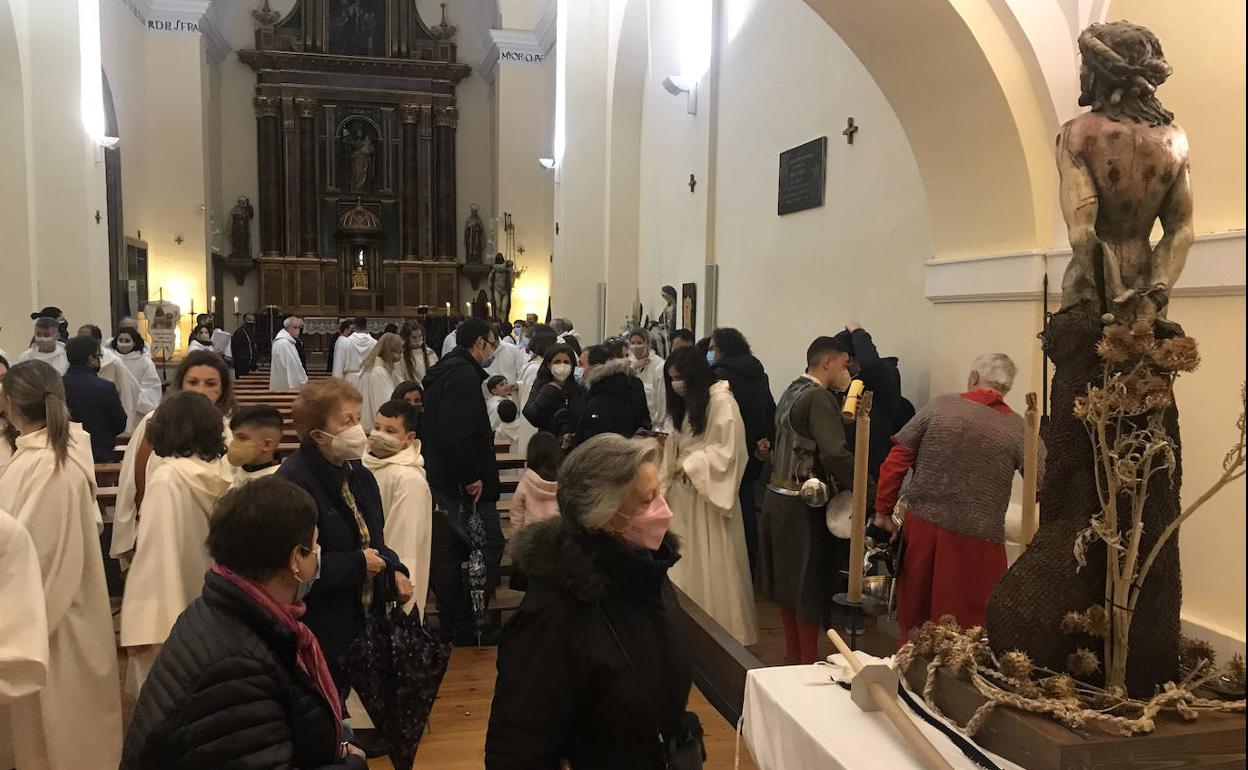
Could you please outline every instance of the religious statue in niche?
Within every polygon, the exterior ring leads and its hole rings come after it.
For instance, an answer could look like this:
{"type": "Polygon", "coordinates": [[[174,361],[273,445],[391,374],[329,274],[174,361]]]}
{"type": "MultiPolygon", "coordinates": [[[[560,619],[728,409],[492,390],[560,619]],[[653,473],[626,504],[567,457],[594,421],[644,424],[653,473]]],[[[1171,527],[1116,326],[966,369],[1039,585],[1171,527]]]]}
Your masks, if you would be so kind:
{"type": "Polygon", "coordinates": [[[677,330],[677,294],[675,288],[669,285],[664,285],[661,290],[661,297],[665,307],[655,321],[647,321],[646,327],[649,332],[652,345],[661,357],[666,358],[670,351],[670,346],[673,333],[677,330]]]}
{"type": "Polygon", "coordinates": [[[1078,39],[1082,55],[1080,104],[1092,110],[1066,123],[1057,139],[1058,166],[1061,180],[1060,202],[1070,235],[1073,257],[1063,279],[1063,308],[1090,301],[1119,319],[1165,317],[1170,291],[1184,266],[1193,238],[1193,207],[1190,186],[1187,136],[1155,96],[1155,91],[1172,73],[1157,38],[1147,29],[1125,22],[1089,26],[1078,39]],[[1155,221],[1161,222],[1165,234],[1154,249],[1149,237],[1155,221]]]}
{"type": "Polygon", "coordinates": [[[349,175],[349,188],[351,192],[369,191],[373,175],[373,160],[375,152],[375,146],[369,134],[357,127],[352,134],[344,127],[344,141],[350,148],[348,155],[349,175]]]}
{"type": "Polygon", "coordinates": [[[479,215],[479,207],[476,203],[470,205],[470,214],[466,221],[463,238],[466,264],[482,264],[484,257],[483,253],[485,236],[484,224],[479,215]]]}
{"type": "Polygon", "coordinates": [[[688,330],[696,335],[696,320],[697,286],[695,283],[684,283],[682,287],[681,320],[681,327],[688,330]]]}
{"type": "Polygon", "coordinates": [[[236,204],[231,211],[231,229],[230,236],[231,244],[230,259],[246,259],[251,257],[251,239],[250,230],[251,222],[255,214],[254,209],[247,196],[239,196],[236,204]]]}
{"type": "Polygon", "coordinates": [[[332,54],[362,56],[384,56],[382,48],[384,37],[385,12],[382,0],[331,0],[329,12],[329,49],[332,54]]]}

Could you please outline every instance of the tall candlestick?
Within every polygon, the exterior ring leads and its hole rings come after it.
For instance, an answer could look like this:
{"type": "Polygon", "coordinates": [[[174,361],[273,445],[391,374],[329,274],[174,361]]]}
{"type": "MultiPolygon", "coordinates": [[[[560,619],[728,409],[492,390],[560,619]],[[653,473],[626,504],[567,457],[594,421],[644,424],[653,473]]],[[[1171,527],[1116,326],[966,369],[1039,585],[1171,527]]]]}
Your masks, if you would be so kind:
{"type": "Polygon", "coordinates": [[[1021,505],[1021,523],[1020,542],[1025,547],[1029,544],[1036,530],[1037,524],[1037,499],[1039,430],[1040,420],[1036,394],[1032,392],[1026,395],[1026,405],[1025,418],[1026,430],[1024,441],[1023,494],[1021,505]]]}
{"type": "Polygon", "coordinates": [[[870,411],[873,401],[873,393],[866,390],[861,399],[861,405],[856,420],[854,459],[853,494],[847,600],[854,603],[862,602],[863,566],[865,546],[866,507],[868,490],[867,467],[869,456],[870,411]]]}
{"type": "Polygon", "coordinates": [[[236,296],[233,297],[234,313],[237,315],[239,312],[239,298],[236,296]]]}

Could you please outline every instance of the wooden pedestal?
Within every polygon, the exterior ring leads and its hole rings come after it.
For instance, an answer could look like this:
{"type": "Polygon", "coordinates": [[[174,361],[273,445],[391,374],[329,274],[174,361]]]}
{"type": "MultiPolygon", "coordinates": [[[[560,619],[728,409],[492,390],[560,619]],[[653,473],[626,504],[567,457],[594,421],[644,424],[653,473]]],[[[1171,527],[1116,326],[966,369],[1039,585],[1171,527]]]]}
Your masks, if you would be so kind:
{"type": "MultiPolygon", "coordinates": [[[[1187,723],[1171,712],[1158,717],[1156,730],[1150,734],[1127,738],[1108,735],[1094,729],[1075,731],[1055,720],[1002,706],[994,710],[973,740],[982,747],[1029,770],[1137,770],[1141,768],[1186,768],[1240,770],[1245,767],[1245,715],[1202,712],[1197,720],[1187,723]]],[[[936,704],[946,716],[960,724],[965,724],[984,699],[969,683],[941,670],[938,674],[934,691],[936,704]]],[[[906,675],[908,685],[921,694],[926,678],[927,658],[916,658],[906,675]]]]}

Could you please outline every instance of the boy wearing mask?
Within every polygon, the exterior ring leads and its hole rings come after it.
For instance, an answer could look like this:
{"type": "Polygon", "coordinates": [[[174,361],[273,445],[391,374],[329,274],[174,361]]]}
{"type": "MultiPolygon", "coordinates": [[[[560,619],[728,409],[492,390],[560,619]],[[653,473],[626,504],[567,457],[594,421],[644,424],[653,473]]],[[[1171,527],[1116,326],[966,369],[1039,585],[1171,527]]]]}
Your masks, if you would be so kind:
{"type": "Polygon", "coordinates": [[[227,460],[235,472],[231,487],[240,487],[256,479],[272,475],[278,470],[280,463],[274,458],[283,433],[283,417],[277,409],[268,405],[252,405],[237,409],[230,423],[232,438],[227,451],[227,460]]]}

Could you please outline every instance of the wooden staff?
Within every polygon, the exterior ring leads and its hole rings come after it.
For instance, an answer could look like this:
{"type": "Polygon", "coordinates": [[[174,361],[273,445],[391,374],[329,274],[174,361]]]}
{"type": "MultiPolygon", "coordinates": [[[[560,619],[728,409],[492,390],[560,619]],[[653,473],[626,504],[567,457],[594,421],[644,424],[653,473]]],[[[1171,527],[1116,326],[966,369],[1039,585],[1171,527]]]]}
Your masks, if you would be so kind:
{"type": "Polygon", "coordinates": [[[1025,419],[1026,429],[1024,441],[1023,486],[1021,509],[1021,525],[1020,540],[1023,548],[1029,544],[1037,528],[1037,493],[1038,471],[1039,436],[1040,419],[1036,393],[1026,393],[1026,404],[1025,419]]]}
{"type": "MultiPolygon", "coordinates": [[[[878,683],[873,682],[867,687],[870,696],[908,744],[926,770],[953,770],[952,766],[926,737],[904,711],[898,702],[896,696],[878,683]]],[[[834,629],[828,629],[827,635],[857,675],[863,668],[863,664],[834,629]]]]}
{"type": "Polygon", "coordinates": [[[861,602],[863,578],[863,562],[865,547],[866,508],[868,487],[868,470],[870,426],[870,412],[873,401],[873,393],[867,390],[862,397],[856,420],[854,459],[853,492],[847,599],[851,602],[861,602]]]}

